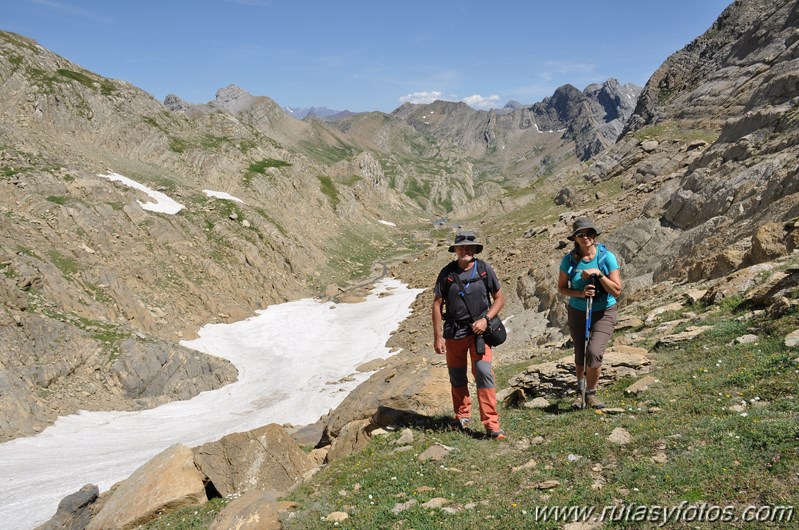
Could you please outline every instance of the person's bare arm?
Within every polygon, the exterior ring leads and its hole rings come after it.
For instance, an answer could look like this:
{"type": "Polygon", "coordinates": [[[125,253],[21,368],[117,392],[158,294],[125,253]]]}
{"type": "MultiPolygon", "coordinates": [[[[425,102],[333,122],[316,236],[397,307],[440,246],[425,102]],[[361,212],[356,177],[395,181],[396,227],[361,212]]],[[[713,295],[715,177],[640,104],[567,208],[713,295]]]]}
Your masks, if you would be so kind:
{"type": "Polygon", "coordinates": [[[481,318],[472,324],[472,330],[475,334],[479,335],[484,333],[488,327],[488,322],[486,319],[491,319],[499,314],[505,303],[505,298],[501,288],[492,295],[493,301],[486,314],[486,318],[481,318]]]}
{"type": "Polygon", "coordinates": [[[432,320],[434,336],[434,348],[436,353],[441,354],[446,354],[446,344],[443,335],[443,330],[442,325],[443,319],[442,315],[443,303],[443,298],[436,297],[433,302],[432,307],[432,320]]]}
{"type": "Polygon", "coordinates": [[[621,277],[619,268],[612,271],[607,275],[604,275],[600,270],[596,268],[583,270],[581,273],[582,278],[586,280],[592,275],[594,274],[597,284],[601,284],[606,291],[618,299],[622,289],[621,277]]]}

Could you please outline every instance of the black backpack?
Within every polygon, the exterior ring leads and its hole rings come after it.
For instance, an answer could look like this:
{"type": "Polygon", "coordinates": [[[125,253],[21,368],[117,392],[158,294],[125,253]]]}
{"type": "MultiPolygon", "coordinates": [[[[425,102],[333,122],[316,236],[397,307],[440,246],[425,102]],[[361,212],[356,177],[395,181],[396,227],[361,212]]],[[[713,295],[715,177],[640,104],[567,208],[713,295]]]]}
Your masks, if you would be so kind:
{"type": "MultiPolygon", "coordinates": [[[[483,335],[485,342],[489,345],[493,347],[500,345],[505,342],[507,335],[506,329],[499,315],[489,319],[488,327],[483,335]]],[[[486,266],[481,260],[476,260],[475,264],[477,275],[483,280],[488,304],[487,308],[491,306],[491,292],[488,285],[488,278],[486,266]]],[[[473,321],[477,320],[466,302],[463,284],[456,271],[448,275],[448,280],[456,283],[459,288],[459,293],[466,306],[467,311],[473,321]]]]}
{"type": "MultiPolygon", "coordinates": [[[[487,308],[490,307],[492,302],[491,297],[491,292],[488,283],[488,277],[486,265],[482,260],[475,259],[475,263],[477,275],[484,283],[487,300],[487,308]]],[[[459,282],[455,279],[459,276],[457,272],[451,272],[447,277],[447,281],[458,285],[459,282]]],[[[467,303],[462,293],[462,298],[465,304],[467,303]]],[[[470,311],[470,309],[467,304],[467,311],[470,311]]]]}

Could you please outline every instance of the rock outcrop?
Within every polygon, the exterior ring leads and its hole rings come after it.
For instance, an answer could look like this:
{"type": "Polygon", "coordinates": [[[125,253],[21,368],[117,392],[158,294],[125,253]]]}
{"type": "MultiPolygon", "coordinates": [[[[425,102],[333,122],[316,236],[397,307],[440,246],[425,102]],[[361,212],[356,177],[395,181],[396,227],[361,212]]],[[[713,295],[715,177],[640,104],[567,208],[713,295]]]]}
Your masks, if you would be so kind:
{"type": "Polygon", "coordinates": [[[224,497],[256,490],[275,492],[278,496],[284,494],[301,479],[305,473],[315,467],[307,455],[282,427],[271,424],[245,433],[237,433],[226,436],[218,441],[207,443],[194,449],[195,462],[197,466],[218,493],[224,497]]]}
{"type": "Polygon", "coordinates": [[[99,496],[99,490],[97,486],[93,484],[87,484],[76,492],[62,499],[58,506],[56,513],[51,519],[44,524],[38,527],[37,530],[85,530],[89,524],[93,516],[96,515],[95,504],[99,496]]]}
{"type": "Polygon", "coordinates": [[[416,420],[422,421],[440,411],[450,399],[449,377],[445,364],[441,358],[435,359],[429,352],[422,355],[402,355],[392,358],[391,365],[378,371],[347,396],[339,406],[326,418],[325,435],[323,439],[330,440],[337,437],[345,426],[353,421],[368,419],[376,425],[391,425],[404,422],[412,423],[416,420]]]}
{"type": "Polygon", "coordinates": [[[188,447],[178,444],[169,448],[135,471],[132,475],[117,486],[106,500],[100,510],[87,526],[87,530],[124,529],[147,523],[161,513],[173,511],[181,507],[207,501],[203,477],[194,464],[193,452],[188,447]]]}

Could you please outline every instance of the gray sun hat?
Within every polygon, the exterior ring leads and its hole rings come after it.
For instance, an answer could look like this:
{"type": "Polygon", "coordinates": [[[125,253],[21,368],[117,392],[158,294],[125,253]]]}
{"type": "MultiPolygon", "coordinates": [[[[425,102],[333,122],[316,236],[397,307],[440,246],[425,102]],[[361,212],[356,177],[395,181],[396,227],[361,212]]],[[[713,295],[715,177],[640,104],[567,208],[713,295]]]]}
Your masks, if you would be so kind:
{"type": "Polygon", "coordinates": [[[476,246],[475,253],[478,254],[483,251],[483,245],[477,241],[475,232],[469,231],[462,231],[455,236],[454,243],[448,248],[449,252],[455,252],[455,247],[464,246],[476,246]]]}
{"type": "Polygon", "coordinates": [[[590,229],[594,231],[597,235],[601,234],[601,230],[595,226],[591,220],[586,217],[579,217],[574,220],[571,236],[570,234],[567,239],[574,242],[575,236],[578,232],[583,230],[590,229]]]}

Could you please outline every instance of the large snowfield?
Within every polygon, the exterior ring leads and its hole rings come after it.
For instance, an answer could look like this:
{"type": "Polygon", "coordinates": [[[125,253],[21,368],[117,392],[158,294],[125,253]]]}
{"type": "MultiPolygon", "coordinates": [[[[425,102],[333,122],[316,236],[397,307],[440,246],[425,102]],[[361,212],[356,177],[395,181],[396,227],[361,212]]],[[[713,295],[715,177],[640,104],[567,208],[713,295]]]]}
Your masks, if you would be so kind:
{"type": "Polygon", "coordinates": [[[410,305],[421,290],[408,288],[396,279],[381,279],[364,303],[338,304],[307,299],[271,306],[248,319],[236,323],[206,325],[198,332],[199,338],[181,343],[185,346],[230,360],[239,370],[238,380],[218,390],[205,392],[190,400],[175,402],[140,412],[84,412],[61,418],[37,436],[17,439],[0,445],[0,529],[21,530],[33,528],[52,517],[61,499],[89,483],[97,484],[102,492],[131,473],[158,453],[178,442],[193,447],[234,432],[243,432],[271,423],[311,424],[340,403],[350,391],[371,375],[355,372],[354,368],[367,361],[390,356],[386,343],[390,335],[410,313],[410,305]]]}

